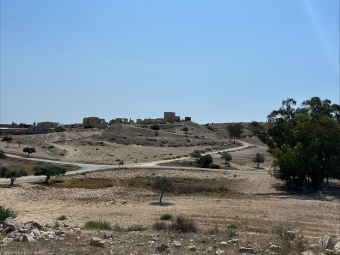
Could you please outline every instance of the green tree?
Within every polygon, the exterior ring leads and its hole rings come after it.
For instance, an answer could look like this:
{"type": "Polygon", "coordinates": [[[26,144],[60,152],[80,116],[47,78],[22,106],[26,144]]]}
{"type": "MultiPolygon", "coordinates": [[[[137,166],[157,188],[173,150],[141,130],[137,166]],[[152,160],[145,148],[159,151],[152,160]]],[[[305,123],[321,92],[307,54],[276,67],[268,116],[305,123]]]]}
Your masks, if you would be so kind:
{"type": "Polygon", "coordinates": [[[27,172],[26,171],[22,169],[18,170],[13,170],[6,167],[1,167],[0,170],[0,178],[8,178],[10,179],[10,183],[9,186],[13,186],[14,185],[14,181],[18,178],[22,177],[23,176],[27,176],[27,172]]]}
{"type": "Polygon", "coordinates": [[[165,192],[170,192],[174,189],[172,180],[166,177],[156,177],[152,185],[152,188],[159,190],[160,190],[161,195],[160,196],[159,203],[162,203],[162,199],[165,192]]]}
{"type": "Polygon", "coordinates": [[[233,123],[235,124],[229,124],[226,128],[229,134],[229,136],[230,140],[234,139],[234,144],[235,142],[235,140],[240,138],[243,133],[243,127],[242,125],[238,123],[233,123]]]}
{"type": "Polygon", "coordinates": [[[189,127],[184,127],[183,130],[186,134],[187,133],[189,129],[187,128],[189,127]]]}
{"type": "Polygon", "coordinates": [[[61,166],[55,165],[48,165],[44,166],[35,166],[34,168],[34,172],[35,176],[45,175],[46,177],[45,183],[49,183],[48,182],[51,176],[59,176],[66,173],[66,168],[61,166]]]}
{"type": "Polygon", "coordinates": [[[160,126],[156,123],[157,124],[153,124],[149,127],[153,130],[160,130],[160,126]]]}
{"type": "Polygon", "coordinates": [[[10,136],[4,136],[2,139],[2,141],[7,142],[7,147],[8,149],[9,145],[13,140],[14,139],[10,136]]]}
{"type": "Polygon", "coordinates": [[[201,166],[199,167],[205,168],[209,168],[212,163],[213,163],[213,159],[211,155],[209,154],[205,154],[207,155],[201,156],[198,158],[197,158],[196,162],[201,166]]]}
{"type": "Polygon", "coordinates": [[[0,149],[0,159],[5,158],[6,158],[6,155],[4,151],[0,149]]]}
{"type": "Polygon", "coordinates": [[[34,147],[25,147],[24,149],[23,147],[23,152],[24,152],[28,153],[27,158],[28,158],[31,153],[35,153],[36,151],[34,147]]]}
{"type": "Polygon", "coordinates": [[[260,153],[256,153],[255,157],[252,159],[252,162],[257,163],[257,168],[259,168],[259,164],[264,162],[265,160],[265,159],[264,155],[260,153]]]}
{"type": "Polygon", "coordinates": [[[230,153],[226,152],[222,152],[221,154],[221,158],[225,160],[225,163],[229,166],[230,166],[230,162],[232,159],[232,157],[230,153]]]}
{"type": "Polygon", "coordinates": [[[330,100],[322,100],[318,97],[314,97],[309,100],[304,101],[299,109],[295,107],[296,101],[292,99],[283,100],[281,107],[277,110],[272,111],[268,116],[266,126],[261,130],[257,129],[256,134],[260,139],[266,143],[273,153],[274,159],[274,170],[271,174],[276,178],[285,181],[288,191],[293,185],[306,191],[306,186],[310,186],[314,189],[321,189],[324,185],[324,180],[328,181],[330,178],[340,179],[339,159],[340,151],[340,106],[336,104],[332,104],[330,100]]]}
{"type": "Polygon", "coordinates": [[[190,157],[195,158],[196,158],[196,159],[201,157],[202,155],[200,150],[194,150],[191,154],[190,152],[190,157]]]}

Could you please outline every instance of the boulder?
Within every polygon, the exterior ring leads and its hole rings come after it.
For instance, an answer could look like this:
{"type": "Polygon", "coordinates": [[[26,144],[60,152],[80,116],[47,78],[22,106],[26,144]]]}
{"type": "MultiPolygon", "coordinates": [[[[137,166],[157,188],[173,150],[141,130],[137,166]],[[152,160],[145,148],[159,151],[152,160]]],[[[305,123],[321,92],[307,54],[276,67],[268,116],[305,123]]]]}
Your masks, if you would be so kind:
{"type": "Polygon", "coordinates": [[[196,251],[197,249],[197,247],[195,246],[188,246],[188,250],[191,251],[196,251]]]}
{"type": "Polygon", "coordinates": [[[0,242],[5,243],[9,243],[13,241],[15,239],[11,238],[5,238],[0,242]]]}
{"type": "Polygon", "coordinates": [[[206,253],[212,253],[213,251],[213,247],[209,246],[211,247],[209,247],[206,249],[206,253]]]}
{"type": "Polygon", "coordinates": [[[218,250],[214,253],[217,255],[224,255],[225,253],[225,251],[223,250],[218,250]]]}
{"type": "Polygon", "coordinates": [[[293,231],[286,231],[285,234],[285,236],[289,238],[291,240],[293,240],[295,237],[295,232],[293,231]]]}
{"type": "Polygon", "coordinates": [[[92,246],[104,248],[105,246],[105,241],[100,238],[96,237],[92,237],[90,243],[92,246]]]}
{"type": "Polygon", "coordinates": [[[227,246],[228,244],[228,242],[223,241],[219,243],[221,244],[219,245],[223,246],[227,246]]]}
{"type": "Polygon", "coordinates": [[[156,251],[161,252],[163,252],[167,250],[168,248],[168,246],[164,244],[160,244],[162,245],[156,247],[156,251]]]}
{"type": "Polygon", "coordinates": [[[3,229],[6,229],[8,227],[10,231],[12,231],[19,230],[21,227],[13,218],[10,217],[6,218],[3,222],[3,229]]]}
{"type": "Polygon", "coordinates": [[[334,247],[334,251],[338,254],[340,254],[340,241],[336,243],[334,247]]]}
{"type": "Polygon", "coordinates": [[[21,237],[23,237],[22,242],[36,242],[36,240],[31,236],[27,234],[25,234],[21,237]]]}
{"type": "Polygon", "coordinates": [[[323,238],[323,243],[322,241],[323,245],[323,248],[326,249],[331,249],[332,243],[332,239],[329,235],[325,235],[323,238]]]}

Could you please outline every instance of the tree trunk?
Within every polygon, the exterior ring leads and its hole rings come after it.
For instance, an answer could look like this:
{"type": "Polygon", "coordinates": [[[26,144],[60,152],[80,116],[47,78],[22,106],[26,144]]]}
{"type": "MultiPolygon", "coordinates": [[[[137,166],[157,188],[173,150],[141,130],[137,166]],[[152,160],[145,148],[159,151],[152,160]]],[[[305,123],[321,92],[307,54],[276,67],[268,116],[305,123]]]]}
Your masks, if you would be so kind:
{"type": "Polygon", "coordinates": [[[27,158],[29,158],[30,153],[28,153],[27,158]]]}
{"type": "Polygon", "coordinates": [[[9,186],[14,186],[14,182],[16,178],[10,178],[11,181],[9,186]]]}
{"type": "Polygon", "coordinates": [[[161,191],[161,195],[159,201],[159,203],[162,203],[162,199],[164,192],[165,191],[161,191]]]}
{"type": "Polygon", "coordinates": [[[257,168],[259,168],[259,164],[261,163],[258,162],[257,168]]]}
{"type": "Polygon", "coordinates": [[[48,175],[47,174],[45,183],[48,184],[49,178],[50,180],[50,175],[48,175]]]}

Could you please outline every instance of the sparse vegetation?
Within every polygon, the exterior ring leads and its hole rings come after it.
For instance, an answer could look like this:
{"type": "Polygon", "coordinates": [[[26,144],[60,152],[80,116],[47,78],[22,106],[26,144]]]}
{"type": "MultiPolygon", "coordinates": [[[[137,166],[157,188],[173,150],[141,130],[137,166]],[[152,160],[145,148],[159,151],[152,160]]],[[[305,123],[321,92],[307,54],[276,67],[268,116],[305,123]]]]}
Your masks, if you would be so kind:
{"type": "Polygon", "coordinates": [[[0,149],[0,159],[6,158],[6,155],[4,151],[0,149]]]}
{"type": "Polygon", "coordinates": [[[68,218],[64,215],[62,215],[58,217],[57,220],[66,220],[68,218]]]}
{"type": "Polygon", "coordinates": [[[35,166],[34,168],[35,176],[45,175],[46,177],[45,183],[47,184],[51,176],[58,176],[66,173],[66,168],[61,166],[55,165],[48,165],[44,166],[35,166]]]}
{"type": "Polygon", "coordinates": [[[111,230],[113,229],[111,225],[106,221],[87,221],[85,224],[85,228],[91,229],[102,230],[111,230]]]}
{"type": "Polygon", "coordinates": [[[65,132],[66,130],[64,127],[60,126],[59,126],[55,128],[55,132],[65,132]]]}
{"type": "Polygon", "coordinates": [[[152,188],[159,190],[161,194],[160,195],[159,203],[162,203],[162,199],[165,192],[169,192],[173,191],[173,183],[170,178],[164,177],[156,177],[152,185],[152,188]]]}
{"type": "Polygon", "coordinates": [[[157,124],[153,124],[149,127],[153,130],[160,130],[160,126],[156,123],[157,124]]]}
{"type": "Polygon", "coordinates": [[[36,151],[34,147],[25,147],[24,149],[23,147],[23,152],[28,153],[27,158],[28,158],[30,154],[37,152],[36,151]]]}
{"type": "Polygon", "coordinates": [[[225,160],[225,163],[228,165],[226,166],[230,166],[230,162],[232,159],[232,157],[230,153],[226,152],[222,152],[221,154],[221,158],[225,160]]]}
{"type": "Polygon", "coordinates": [[[259,164],[264,162],[265,160],[265,159],[264,155],[260,153],[256,153],[255,157],[252,159],[252,162],[257,163],[257,168],[259,168],[259,164]]]}
{"type": "Polygon", "coordinates": [[[227,126],[227,130],[229,133],[229,137],[231,142],[232,138],[234,139],[234,144],[236,138],[239,139],[243,133],[243,128],[242,124],[236,123],[234,124],[230,124],[227,126]]]}
{"type": "Polygon", "coordinates": [[[18,170],[14,169],[10,169],[6,167],[1,167],[0,170],[0,178],[8,178],[10,179],[10,183],[9,186],[13,186],[14,185],[14,181],[18,178],[22,177],[23,176],[27,176],[27,172],[25,170],[21,169],[18,170]]]}
{"type": "Polygon", "coordinates": [[[2,141],[7,142],[7,147],[9,147],[9,144],[12,143],[13,139],[11,136],[4,136],[2,139],[2,141]]]}
{"type": "Polygon", "coordinates": [[[10,208],[6,207],[2,205],[0,205],[0,223],[2,223],[5,219],[9,217],[13,218],[13,219],[17,217],[17,213],[13,210],[10,208]]]}
{"type": "Polygon", "coordinates": [[[173,215],[168,213],[164,213],[166,214],[161,215],[160,219],[163,220],[169,220],[173,218],[173,215]]]}
{"type": "Polygon", "coordinates": [[[174,231],[178,233],[182,233],[195,232],[197,231],[196,222],[195,224],[194,220],[182,215],[178,215],[180,216],[177,216],[173,223],[169,226],[169,230],[174,231]]]}

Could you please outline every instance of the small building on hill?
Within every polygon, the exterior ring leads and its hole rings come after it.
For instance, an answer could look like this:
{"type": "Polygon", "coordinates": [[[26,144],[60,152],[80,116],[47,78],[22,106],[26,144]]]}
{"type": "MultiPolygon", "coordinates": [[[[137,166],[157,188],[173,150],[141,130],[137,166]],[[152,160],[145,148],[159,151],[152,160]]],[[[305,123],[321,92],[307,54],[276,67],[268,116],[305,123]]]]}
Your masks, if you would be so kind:
{"type": "Polygon", "coordinates": [[[87,117],[83,118],[83,123],[84,127],[88,126],[88,127],[90,126],[94,128],[106,129],[108,127],[108,123],[104,121],[106,120],[105,119],[101,119],[97,117],[87,117]]]}
{"type": "Polygon", "coordinates": [[[53,132],[55,128],[59,126],[59,122],[40,122],[36,124],[38,125],[33,125],[29,127],[29,133],[32,134],[40,134],[44,133],[53,132]]]}

